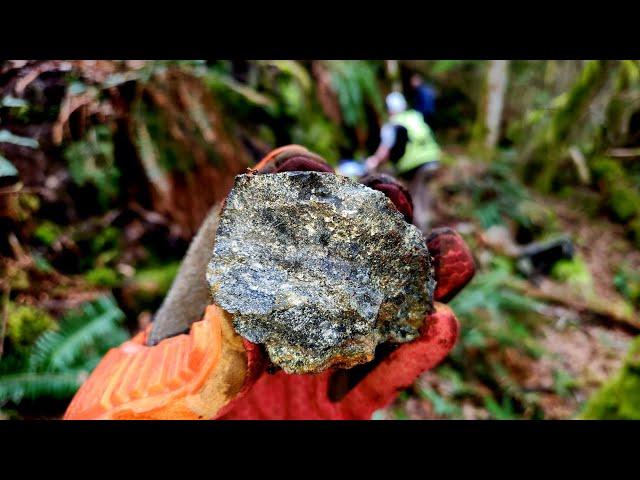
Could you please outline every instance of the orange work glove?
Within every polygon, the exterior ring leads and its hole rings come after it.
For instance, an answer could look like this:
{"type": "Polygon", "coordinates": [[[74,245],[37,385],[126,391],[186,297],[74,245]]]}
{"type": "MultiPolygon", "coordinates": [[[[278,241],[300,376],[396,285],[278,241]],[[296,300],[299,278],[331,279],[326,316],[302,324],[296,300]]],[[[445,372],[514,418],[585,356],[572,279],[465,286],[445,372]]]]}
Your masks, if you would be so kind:
{"type": "MultiPolygon", "coordinates": [[[[448,301],[472,278],[475,270],[474,261],[465,243],[455,231],[446,228],[434,231],[427,239],[427,245],[432,256],[437,284],[435,292],[435,312],[427,316],[418,339],[398,346],[382,345],[374,361],[348,370],[330,369],[318,374],[295,375],[280,371],[274,374],[265,372],[266,358],[260,347],[241,338],[233,329],[231,316],[215,305],[207,306],[203,319],[192,324],[189,333],[166,338],[153,347],[145,345],[150,328],[108,353],[73,399],[65,415],[67,419],[369,419],[374,411],[389,404],[400,390],[411,385],[420,374],[440,363],[454,346],[458,332],[458,322],[450,308],[440,302],[448,301]]],[[[256,166],[261,173],[308,170],[332,172],[331,168],[319,157],[299,146],[288,146],[274,151],[256,166]]],[[[409,222],[412,215],[411,199],[406,190],[389,177],[377,176],[364,179],[365,184],[386,194],[409,222]]]]}

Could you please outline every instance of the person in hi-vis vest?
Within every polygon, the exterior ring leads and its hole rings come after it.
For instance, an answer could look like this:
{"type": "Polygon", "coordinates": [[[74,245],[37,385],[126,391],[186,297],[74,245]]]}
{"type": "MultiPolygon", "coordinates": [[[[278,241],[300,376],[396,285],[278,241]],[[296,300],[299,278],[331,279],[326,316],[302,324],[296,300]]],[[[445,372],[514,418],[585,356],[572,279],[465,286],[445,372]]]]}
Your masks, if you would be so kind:
{"type": "Polygon", "coordinates": [[[381,142],[375,153],[366,160],[366,167],[368,171],[375,171],[379,166],[388,161],[393,165],[394,173],[403,180],[407,182],[414,202],[414,223],[423,231],[427,231],[429,227],[429,195],[425,185],[430,174],[439,163],[441,151],[430,128],[424,120],[423,115],[415,110],[407,108],[407,102],[401,92],[391,92],[386,99],[386,104],[390,119],[383,126],[381,130],[381,142]]]}

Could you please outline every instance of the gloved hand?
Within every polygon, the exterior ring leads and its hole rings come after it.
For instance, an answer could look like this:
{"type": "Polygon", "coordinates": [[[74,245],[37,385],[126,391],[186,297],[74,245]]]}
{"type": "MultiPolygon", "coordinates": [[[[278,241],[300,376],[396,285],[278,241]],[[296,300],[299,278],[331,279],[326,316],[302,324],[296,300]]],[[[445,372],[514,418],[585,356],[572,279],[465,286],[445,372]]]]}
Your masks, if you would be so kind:
{"type": "MultiPolygon", "coordinates": [[[[209,305],[202,320],[193,323],[189,332],[164,339],[154,346],[146,346],[150,328],[108,353],[74,398],[65,415],[65,419],[340,419],[369,419],[374,411],[391,403],[398,391],[411,385],[420,374],[436,366],[454,346],[458,331],[458,322],[453,312],[439,301],[449,301],[474,275],[473,258],[461,237],[452,229],[438,229],[426,239],[432,257],[437,284],[434,294],[435,312],[427,316],[418,339],[398,346],[381,345],[374,361],[348,370],[332,369],[313,375],[293,375],[280,371],[274,374],[265,371],[266,357],[261,348],[241,338],[233,329],[230,315],[215,305],[209,305]]],[[[288,146],[273,151],[255,167],[264,174],[300,170],[333,171],[321,158],[298,146],[288,146]]],[[[385,193],[409,222],[412,215],[411,199],[406,191],[390,177],[376,176],[363,179],[364,183],[385,193]]]]}
{"type": "Polygon", "coordinates": [[[330,370],[314,375],[300,375],[288,374],[281,371],[273,375],[263,374],[247,393],[234,404],[223,419],[322,419],[329,420],[352,419],[370,419],[374,412],[392,402],[400,390],[411,385],[420,374],[434,367],[444,359],[455,343],[458,331],[458,323],[451,309],[443,304],[436,304],[436,311],[427,318],[420,337],[412,342],[401,345],[382,359],[378,358],[372,362],[375,366],[367,365],[354,367],[350,370],[330,370]]]}

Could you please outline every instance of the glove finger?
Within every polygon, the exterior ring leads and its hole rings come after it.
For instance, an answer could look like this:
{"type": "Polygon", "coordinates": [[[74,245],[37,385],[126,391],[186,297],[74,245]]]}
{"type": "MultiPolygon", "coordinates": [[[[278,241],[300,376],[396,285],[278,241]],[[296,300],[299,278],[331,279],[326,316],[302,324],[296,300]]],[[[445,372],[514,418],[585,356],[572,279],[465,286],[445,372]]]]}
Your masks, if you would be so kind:
{"type": "Polygon", "coordinates": [[[288,171],[316,171],[321,172],[334,173],[334,170],[326,162],[323,158],[301,146],[297,145],[288,145],[274,150],[265,157],[256,165],[255,169],[262,173],[278,173],[288,171]]]}
{"type": "Polygon", "coordinates": [[[224,411],[235,398],[249,388],[261,371],[259,351],[251,346],[247,347],[242,340],[232,329],[230,319],[218,306],[208,306],[203,320],[193,323],[190,332],[165,339],[153,347],[144,345],[146,332],[125,343],[118,348],[110,350],[74,397],[65,414],[65,419],[191,419],[210,418],[224,411]]]}
{"type": "Polygon", "coordinates": [[[448,354],[455,344],[459,329],[459,324],[452,310],[444,304],[436,303],[436,311],[427,317],[420,337],[414,341],[399,346],[384,358],[380,360],[376,359],[376,363],[372,370],[365,375],[360,382],[347,393],[341,402],[347,416],[358,415],[362,418],[370,418],[374,411],[387,405],[396,397],[399,391],[411,385],[420,374],[438,365],[448,354]]]}
{"type": "Polygon", "coordinates": [[[378,190],[385,194],[392,202],[400,213],[402,213],[406,222],[411,223],[413,219],[413,204],[411,196],[409,192],[399,181],[388,175],[382,174],[373,174],[365,176],[361,179],[361,183],[373,189],[378,190]]]}
{"type": "Polygon", "coordinates": [[[468,247],[460,235],[453,229],[446,227],[433,230],[426,239],[428,249],[432,257],[437,283],[434,293],[434,300],[447,303],[472,279],[475,273],[475,263],[472,255],[468,247]]]}

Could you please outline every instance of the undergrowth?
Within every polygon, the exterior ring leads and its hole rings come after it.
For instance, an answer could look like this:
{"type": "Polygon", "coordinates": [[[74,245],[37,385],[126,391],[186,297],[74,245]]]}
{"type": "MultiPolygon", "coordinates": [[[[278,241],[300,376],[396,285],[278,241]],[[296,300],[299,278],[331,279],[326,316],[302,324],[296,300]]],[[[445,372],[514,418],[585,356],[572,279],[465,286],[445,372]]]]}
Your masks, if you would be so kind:
{"type": "Polygon", "coordinates": [[[19,405],[25,399],[32,400],[52,398],[63,399],[70,399],[84,380],[108,350],[122,343],[128,338],[128,334],[122,326],[124,315],[111,296],[104,296],[92,302],[85,303],[76,309],[68,312],[61,318],[58,328],[50,328],[40,334],[28,351],[15,350],[3,358],[0,364],[0,408],[19,405]]]}

